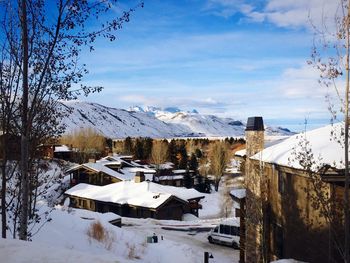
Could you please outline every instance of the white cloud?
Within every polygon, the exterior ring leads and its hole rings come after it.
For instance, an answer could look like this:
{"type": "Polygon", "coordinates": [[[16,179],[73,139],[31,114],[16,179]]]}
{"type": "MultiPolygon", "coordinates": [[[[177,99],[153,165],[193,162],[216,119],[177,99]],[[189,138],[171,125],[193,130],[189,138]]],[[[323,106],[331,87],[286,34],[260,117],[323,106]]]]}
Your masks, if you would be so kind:
{"type": "Polygon", "coordinates": [[[325,23],[329,29],[334,21],[335,14],[341,11],[339,7],[340,0],[267,0],[264,6],[262,7],[251,1],[247,0],[208,0],[206,6],[205,10],[210,11],[214,14],[226,17],[232,16],[239,12],[247,17],[249,21],[258,22],[262,22],[266,21],[274,24],[280,27],[302,27],[311,28],[311,23],[322,28],[325,23]]]}
{"type": "Polygon", "coordinates": [[[339,5],[339,1],[319,0],[286,0],[282,1],[276,0],[269,0],[266,7],[262,13],[265,15],[265,19],[281,27],[311,27],[311,23],[318,27],[322,27],[324,23],[328,24],[333,23],[334,15],[337,13],[339,5]]]}
{"type": "Polygon", "coordinates": [[[231,16],[236,14],[237,12],[244,13],[249,13],[253,11],[253,6],[247,3],[246,4],[244,0],[208,0],[203,10],[206,12],[209,12],[214,14],[220,16],[227,18],[231,16]]]}

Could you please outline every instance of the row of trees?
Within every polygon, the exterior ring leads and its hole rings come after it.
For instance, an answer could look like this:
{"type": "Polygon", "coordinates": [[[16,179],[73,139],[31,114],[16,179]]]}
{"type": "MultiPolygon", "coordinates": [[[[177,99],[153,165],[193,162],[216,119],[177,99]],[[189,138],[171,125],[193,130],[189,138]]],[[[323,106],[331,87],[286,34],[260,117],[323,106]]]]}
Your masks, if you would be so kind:
{"type": "MultiPolygon", "coordinates": [[[[150,138],[139,138],[133,139],[128,137],[122,142],[117,143],[117,150],[125,154],[131,154],[138,159],[146,160],[156,165],[156,168],[159,169],[160,165],[169,162],[173,163],[176,169],[182,169],[191,170],[197,172],[204,177],[210,174],[215,176],[215,189],[218,190],[219,182],[230,159],[232,150],[244,143],[244,139],[227,138],[223,141],[219,140],[197,139],[173,139],[169,141],[167,140],[153,140],[150,138]]],[[[185,177],[185,183],[187,181],[185,177]]]]}
{"type": "Polygon", "coordinates": [[[95,40],[100,37],[108,39],[112,41],[116,39],[116,31],[122,28],[123,24],[129,21],[133,9],[124,12],[117,18],[110,16],[112,20],[105,20],[109,12],[113,10],[117,0],[98,0],[94,1],[76,0],[9,0],[0,2],[0,129],[2,133],[1,192],[2,237],[6,237],[7,224],[8,220],[6,212],[14,206],[19,207],[18,225],[20,239],[26,240],[30,234],[28,230],[29,221],[36,216],[31,208],[38,184],[34,176],[38,168],[35,164],[35,153],[38,146],[50,138],[54,138],[62,134],[64,128],[60,124],[61,114],[59,100],[76,98],[80,94],[86,95],[92,92],[100,91],[102,87],[90,87],[78,85],[87,71],[86,66],[79,63],[79,57],[83,48],[88,47],[92,52],[95,40]],[[20,139],[20,148],[16,169],[12,169],[14,161],[9,159],[10,143],[9,139],[14,137],[20,139]],[[18,190],[12,197],[7,188],[9,182],[14,180],[18,190]],[[94,27],[88,27],[87,24],[94,24],[94,27]]]}
{"type": "Polygon", "coordinates": [[[77,163],[82,163],[86,162],[91,158],[97,159],[107,154],[112,147],[112,139],[106,138],[95,130],[91,128],[85,128],[83,129],[79,129],[74,131],[70,133],[65,134],[59,138],[60,143],[71,147],[74,151],[73,161],[77,163]]]}

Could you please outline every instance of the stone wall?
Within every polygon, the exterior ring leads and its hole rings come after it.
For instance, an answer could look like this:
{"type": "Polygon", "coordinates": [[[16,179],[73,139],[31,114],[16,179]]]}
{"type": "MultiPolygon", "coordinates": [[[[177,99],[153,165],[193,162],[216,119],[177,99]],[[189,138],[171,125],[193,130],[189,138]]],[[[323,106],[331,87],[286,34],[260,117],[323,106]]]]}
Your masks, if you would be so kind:
{"type": "Polygon", "coordinates": [[[260,173],[253,164],[249,158],[250,157],[263,150],[264,146],[264,131],[246,131],[246,155],[245,180],[247,192],[246,193],[246,219],[245,252],[245,262],[253,263],[258,262],[262,262],[262,236],[263,230],[262,226],[263,222],[262,203],[261,198],[261,182],[260,173]]]}

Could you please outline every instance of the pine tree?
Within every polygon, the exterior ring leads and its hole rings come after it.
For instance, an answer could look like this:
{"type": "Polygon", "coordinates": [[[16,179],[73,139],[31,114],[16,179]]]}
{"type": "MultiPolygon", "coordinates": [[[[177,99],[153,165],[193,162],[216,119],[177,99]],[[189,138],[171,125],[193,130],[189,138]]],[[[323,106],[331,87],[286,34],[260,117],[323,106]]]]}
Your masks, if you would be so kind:
{"type": "Polygon", "coordinates": [[[132,154],[133,152],[133,143],[131,137],[129,137],[129,136],[125,138],[123,148],[124,148],[123,151],[124,154],[132,154]]]}

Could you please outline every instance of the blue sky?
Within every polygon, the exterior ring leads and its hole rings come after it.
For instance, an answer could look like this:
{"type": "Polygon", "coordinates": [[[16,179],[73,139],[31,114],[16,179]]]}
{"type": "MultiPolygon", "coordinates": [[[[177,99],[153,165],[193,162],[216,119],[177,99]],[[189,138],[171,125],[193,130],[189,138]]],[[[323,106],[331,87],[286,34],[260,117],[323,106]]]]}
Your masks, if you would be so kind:
{"type": "MultiPolygon", "coordinates": [[[[120,33],[116,42],[100,41],[96,43],[96,51],[91,54],[87,52],[82,54],[82,62],[86,63],[90,73],[85,79],[85,84],[105,86],[100,94],[90,96],[87,100],[118,108],[127,108],[134,105],[166,107],[175,106],[185,110],[197,109],[202,114],[212,114],[244,120],[249,116],[262,115],[267,122],[276,125],[282,125],[298,130],[302,129],[305,118],[312,127],[328,123],[329,115],[325,98],[328,91],[317,83],[318,73],[305,62],[310,58],[313,36],[308,19],[309,14],[314,24],[320,24],[322,11],[332,12],[336,7],[335,1],[311,0],[264,0],[258,1],[234,0],[146,0],[143,8],[136,11],[120,33]]],[[[138,1],[121,1],[120,6],[115,9],[117,15],[120,9],[133,5],[138,1]]]]}

